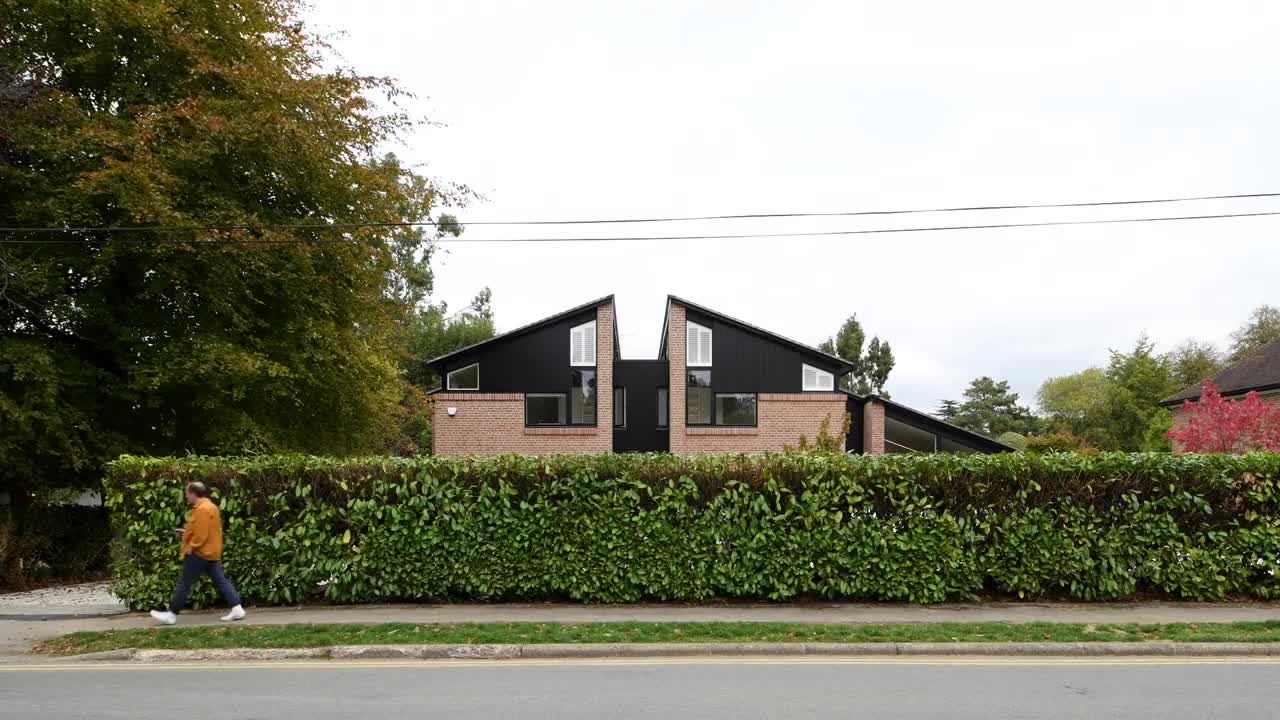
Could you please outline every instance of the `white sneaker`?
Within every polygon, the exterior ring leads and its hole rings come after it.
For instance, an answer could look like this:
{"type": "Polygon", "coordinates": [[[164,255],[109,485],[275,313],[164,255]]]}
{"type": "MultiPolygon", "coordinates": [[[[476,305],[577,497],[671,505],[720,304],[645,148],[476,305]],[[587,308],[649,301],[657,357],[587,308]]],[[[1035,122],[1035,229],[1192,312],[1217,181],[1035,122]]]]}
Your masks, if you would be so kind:
{"type": "Polygon", "coordinates": [[[151,610],[150,614],[152,618],[161,623],[167,625],[174,625],[177,621],[177,615],[171,611],[151,610]]]}
{"type": "Polygon", "coordinates": [[[236,621],[245,618],[247,614],[241,605],[237,605],[232,608],[228,614],[221,617],[221,621],[236,621]]]}

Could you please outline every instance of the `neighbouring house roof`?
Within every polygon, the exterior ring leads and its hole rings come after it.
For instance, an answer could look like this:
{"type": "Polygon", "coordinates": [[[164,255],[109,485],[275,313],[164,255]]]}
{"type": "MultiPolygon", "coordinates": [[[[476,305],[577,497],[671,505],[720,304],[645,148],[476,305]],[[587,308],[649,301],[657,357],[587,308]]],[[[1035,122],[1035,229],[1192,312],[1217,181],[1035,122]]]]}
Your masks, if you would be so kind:
{"type": "MultiPolygon", "coordinates": [[[[1252,390],[1265,391],[1280,388],[1280,339],[1266,345],[1227,367],[1209,379],[1223,396],[1242,395],[1252,390]]],[[[1200,384],[1186,389],[1160,402],[1163,407],[1178,404],[1186,400],[1197,400],[1201,393],[1200,384]]]]}
{"type": "Polygon", "coordinates": [[[558,322],[566,318],[603,305],[612,303],[615,296],[611,294],[532,323],[495,336],[486,340],[467,346],[428,361],[428,366],[434,366],[449,359],[472,351],[483,346],[520,336],[558,322]]]}
{"type": "Polygon", "coordinates": [[[979,449],[996,452],[1014,452],[1015,448],[976,432],[960,427],[929,414],[875,394],[864,396],[848,391],[842,391],[861,401],[874,400],[885,405],[887,411],[891,409],[902,415],[910,416],[912,424],[936,432],[942,432],[962,437],[965,441],[974,445],[979,449]]]}
{"type": "Polygon", "coordinates": [[[660,344],[659,358],[665,357],[667,349],[667,332],[670,304],[674,302],[701,314],[794,349],[801,352],[841,366],[838,376],[845,374],[853,369],[853,365],[848,361],[835,355],[824,352],[813,347],[777,334],[673,295],[668,295],[667,315],[664,315],[663,331],[660,344]]]}

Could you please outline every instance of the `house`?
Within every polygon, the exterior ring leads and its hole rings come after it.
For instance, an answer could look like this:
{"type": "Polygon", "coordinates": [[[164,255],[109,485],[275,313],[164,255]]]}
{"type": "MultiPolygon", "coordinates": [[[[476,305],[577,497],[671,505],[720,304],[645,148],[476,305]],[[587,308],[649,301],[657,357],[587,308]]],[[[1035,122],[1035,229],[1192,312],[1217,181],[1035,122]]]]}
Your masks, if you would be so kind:
{"type": "MultiPolygon", "coordinates": [[[[1250,391],[1257,391],[1261,399],[1269,403],[1280,404],[1280,339],[1266,345],[1223,369],[1207,380],[1213,383],[1224,398],[1241,399],[1250,391]]],[[[1179,429],[1185,421],[1186,411],[1183,406],[1185,400],[1195,401],[1200,398],[1202,386],[1198,384],[1163,400],[1159,404],[1172,410],[1174,427],[1179,429]]]]}
{"type": "Polygon", "coordinates": [[[656,359],[621,359],[613,296],[607,296],[428,362],[444,380],[433,396],[433,451],[440,455],[517,453],[541,454],[667,451],[678,453],[777,451],[798,444],[802,435],[813,440],[825,419],[837,434],[847,411],[852,426],[845,440],[847,451],[874,454],[886,452],[1000,452],[1010,449],[983,436],[950,425],[921,412],[877,396],[865,397],[838,390],[838,379],[852,370],[848,361],[674,296],[668,296],[660,350],[656,359]]]}

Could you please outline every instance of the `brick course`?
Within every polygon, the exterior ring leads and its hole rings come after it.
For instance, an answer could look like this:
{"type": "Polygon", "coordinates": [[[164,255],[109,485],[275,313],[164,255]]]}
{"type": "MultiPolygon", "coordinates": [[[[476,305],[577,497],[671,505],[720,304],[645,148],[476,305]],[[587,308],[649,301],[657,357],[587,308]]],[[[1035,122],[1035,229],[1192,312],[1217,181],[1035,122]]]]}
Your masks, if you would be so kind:
{"type": "Polygon", "coordinates": [[[885,409],[883,403],[870,397],[863,406],[863,453],[870,455],[878,455],[885,453],[885,409]]]}
{"type": "Polygon", "coordinates": [[[830,432],[840,433],[847,397],[839,393],[761,393],[758,397],[757,426],[752,428],[732,427],[688,427],[685,423],[686,322],[685,307],[673,301],[668,312],[667,354],[669,366],[670,450],[675,454],[730,452],[780,451],[786,446],[796,446],[802,433],[813,441],[824,418],[829,418],[830,432]]]}
{"type": "Polygon", "coordinates": [[[614,309],[611,302],[597,307],[596,377],[597,381],[597,425],[593,427],[548,427],[526,428],[524,420],[524,393],[482,393],[444,392],[433,395],[433,452],[438,455],[547,454],[602,453],[612,452],[614,333],[614,309]],[[458,410],[451,418],[447,411],[450,406],[458,410]]]}

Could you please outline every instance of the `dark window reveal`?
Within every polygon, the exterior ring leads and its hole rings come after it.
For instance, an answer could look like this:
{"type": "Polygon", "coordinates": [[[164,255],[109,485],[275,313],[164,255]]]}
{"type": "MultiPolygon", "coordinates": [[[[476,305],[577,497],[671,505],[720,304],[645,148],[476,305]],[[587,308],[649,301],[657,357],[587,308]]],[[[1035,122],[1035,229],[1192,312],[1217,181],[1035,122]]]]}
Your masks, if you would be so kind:
{"type": "Polygon", "coordinates": [[[573,370],[570,397],[570,420],[573,425],[596,425],[596,370],[573,370]]]}
{"type": "Polygon", "coordinates": [[[739,394],[719,394],[715,395],[716,419],[716,425],[733,426],[756,426],[757,410],[757,399],[755,394],[739,394]]]}
{"type": "Polygon", "coordinates": [[[669,409],[669,393],[667,388],[659,388],[657,391],[657,421],[658,427],[663,428],[668,427],[669,409]]]}
{"type": "Polygon", "coordinates": [[[712,423],[712,416],[713,393],[711,387],[711,369],[689,369],[687,377],[686,400],[686,422],[690,425],[708,425],[712,423]]]}
{"type": "Polygon", "coordinates": [[[621,428],[626,428],[626,392],[625,388],[614,388],[613,405],[614,423],[614,427],[621,428]]]}
{"type": "Polygon", "coordinates": [[[530,426],[551,425],[564,425],[566,421],[566,397],[562,394],[528,394],[526,398],[526,425],[530,426]]]}

